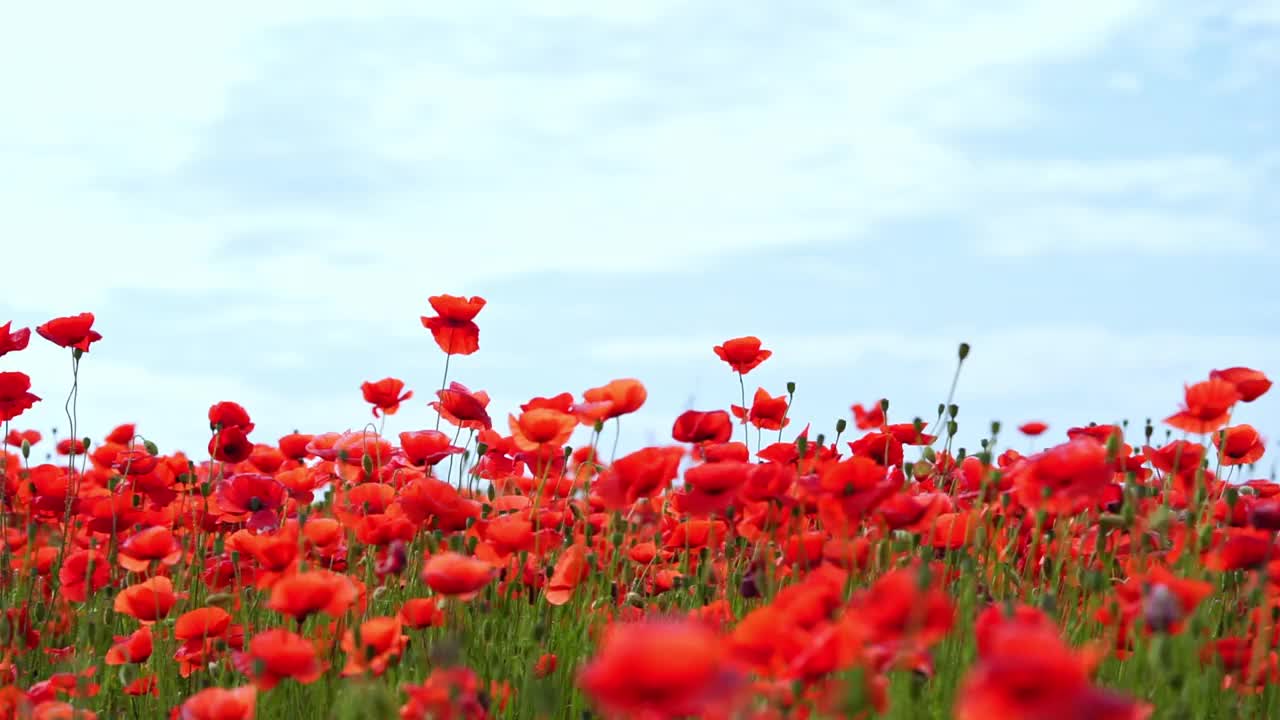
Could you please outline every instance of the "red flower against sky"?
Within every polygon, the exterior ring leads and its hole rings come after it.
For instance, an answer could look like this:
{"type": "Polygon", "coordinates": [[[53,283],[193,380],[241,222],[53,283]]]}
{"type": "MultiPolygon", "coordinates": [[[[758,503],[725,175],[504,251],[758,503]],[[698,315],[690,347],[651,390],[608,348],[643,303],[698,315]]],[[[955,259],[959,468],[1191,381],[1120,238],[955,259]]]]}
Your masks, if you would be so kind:
{"type": "Polygon", "coordinates": [[[1241,397],[1241,402],[1252,402],[1271,389],[1272,383],[1263,372],[1248,367],[1233,367],[1221,370],[1215,370],[1210,373],[1210,380],[1222,380],[1232,383],[1241,397]]]}
{"type": "Polygon", "coordinates": [[[27,347],[30,339],[30,328],[22,328],[16,331],[11,331],[12,321],[0,325],[0,358],[11,352],[21,351],[27,347]]]}
{"type": "Polygon", "coordinates": [[[448,295],[431,296],[428,301],[438,315],[421,317],[422,326],[431,331],[433,337],[440,349],[448,354],[469,355],[475,353],[479,348],[479,328],[473,320],[487,303],[483,298],[476,296],[470,298],[448,295]]]}
{"type": "Polygon", "coordinates": [[[102,339],[102,335],[91,329],[96,317],[91,313],[82,313],[75,316],[61,317],[51,320],[37,328],[37,332],[43,337],[59,346],[88,352],[92,343],[102,339]]]}
{"type": "Polygon", "coordinates": [[[772,351],[761,348],[762,341],[753,335],[726,340],[723,345],[714,346],[714,350],[717,356],[728,364],[735,372],[745,375],[772,356],[772,351]]]}
{"type": "Polygon", "coordinates": [[[703,412],[690,409],[677,417],[673,426],[672,435],[673,439],[679,442],[694,443],[725,443],[732,437],[732,422],[728,413],[722,410],[703,412]]]}
{"type": "Polygon", "coordinates": [[[788,401],[786,395],[772,396],[763,388],[758,388],[754,396],[750,410],[737,405],[730,406],[734,416],[763,430],[779,430],[787,426],[790,421],[786,416],[788,411],[788,401]]]}
{"type": "Polygon", "coordinates": [[[448,388],[437,391],[438,400],[429,405],[438,412],[445,421],[457,427],[478,431],[492,428],[492,421],[486,410],[490,400],[488,395],[483,391],[473,392],[458,382],[451,382],[448,388]]]}
{"type": "Polygon", "coordinates": [[[608,409],[600,413],[603,420],[611,419],[634,412],[644,405],[647,398],[647,391],[645,387],[638,379],[616,379],[603,386],[589,389],[584,392],[584,398],[591,403],[609,403],[608,409]]]}
{"type": "Polygon", "coordinates": [[[373,405],[372,412],[375,417],[395,414],[399,408],[400,403],[411,398],[414,392],[410,391],[404,392],[404,381],[394,378],[385,378],[375,382],[364,382],[361,386],[362,393],[365,400],[373,405]]]}
{"type": "Polygon", "coordinates": [[[1263,455],[1265,451],[1265,444],[1256,429],[1249,425],[1243,424],[1223,429],[1221,434],[1217,433],[1213,434],[1213,444],[1219,448],[1221,461],[1224,466],[1244,465],[1256,463],[1263,455]]]}
{"type": "Polygon", "coordinates": [[[1018,426],[1019,431],[1025,435],[1033,437],[1043,434],[1049,427],[1046,423],[1039,421],[1029,421],[1018,426]]]}
{"type": "Polygon", "coordinates": [[[8,421],[17,417],[42,399],[30,392],[31,384],[29,376],[21,372],[9,371],[0,373],[0,421],[8,421]]]}
{"type": "Polygon", "coordinates": [[[1235,384],[1224,379],[1212,379],[1186,387],[1184,409],[1178,413],[1167,418],[1165,422],[1179,429],[1192,433],[1209,433],[1220,428],[1228,422],[1231,410],[1235,403],[1241,400],[1241,395],[1235,384]]]}

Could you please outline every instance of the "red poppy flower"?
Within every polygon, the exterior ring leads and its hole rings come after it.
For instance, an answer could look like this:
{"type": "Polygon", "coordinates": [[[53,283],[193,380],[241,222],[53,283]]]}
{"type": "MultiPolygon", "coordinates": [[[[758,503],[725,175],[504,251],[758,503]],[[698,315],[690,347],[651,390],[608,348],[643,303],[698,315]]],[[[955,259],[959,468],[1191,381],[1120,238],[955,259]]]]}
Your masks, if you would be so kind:
{"type": "Polygon", "coordinates": [[[164,565],[175,565],[182,556],[182,547],[168,527],[154,526],[140,531],[130,536],[120,545],[116,561],[124,568],[133,572],[146,572],[155,560],[164,565]]]}
{"type": "Polygon", "coordinates": [[[743,422],[749,422],[756,427],[765,430],[779,430],[789,425],[790,419],[786,417],[788,410],[788,402],[786,394],[774,397],[761,387],[755,393],[750,410],[736,405],[731,405],[732,414],[743,422]]]}
{"type": "Polygon", "coordinates": [[[713,348],[717,356],[728,364],[736,372],[745,375],[769,358],[772,354],[771,350],[762,349],[760,339],[753,336],[746,336],[728,340],[713,348]]]}
{"type": "Polygon", "coordinates": [[[1269,390],[1272,384],[1265,374],[1255,369],[1244,367],[1234,367],[1221,370],[1215,370],[1210,373],[1210,378],[1224,380],[1233,384],[1236,388],[1241,397],[1241,402],[1252,402],[1269,390]]]}
{"type": "Polygon", "coordinates": [[[334,618],[340,618],[355,602],[358,595],[357,589],[346,575],[328,570],[314,570],[295,574],[278,580],[272,588],[267,606],[271,609],[294,618],[299,622],[316,613],[324,613],[334,618]]]}
{"type": "Polygon", "coordinates": [[[12,320],[0,326],[0,358],[10,352],[20,351],[24,349],[28,346],[30,335],[30,328],[24,328],[11,332],[12,320]]]}
{"type": "Polygon", "coordinates": [[[43,337],[61,347],[77,349],[88,353],[91,344],[101,339],[101,335],[91,329],[95,319],[93,313],[82,313],[75,316],[61,317],[51,320],[37,328],[37,332],[43,337]]]}
{"type": "Polygon", "coordinates": [[[237,403],[228,401],[222,401],[211,406],[208,412],[208,418],[211,429],[216,430],[221,428],[238,427],[246,434],[252,431],[255,426],[245,408],[237,403]]]}
{"type": "Polygon", "coordinates": [[[855,423],[855,427],[860,430],[878,429],[886,423],[886,418],[883,407],[884,403],[882,401],[876,403],[869,408],[865,408],[861,403],[855,404],[851,407],[855,423]]]}
{"type": "Polygon", "coordinates": [[[653,496],[670,486],[677,474],[680,461],[684,455],[683,447],[649,447],[629,454],[618,459],[596,478],[593,489],[607,506],[615,508],[629,507],[639,499],[653,496]]]}
{"type": "Polygon", "coordinates": [[[451,382],[448,388],[437,391],[438,400],[429,405],[438,412],[444,420],[457,427],[473,430],[484,430],[492,428],[492,421],[486,410],[489,403],[489,396],[483,391],[472,392],[465,386],[456,382],[451,382]]]}
{"type": "Polygon", "coordinates": [[[645,387],[638,379],[616,379],[603,386],[586,390],[584,394],[585,400],[590,403],[610,403],[608,409],[598,414],[604,420],[611,419],[637,411],[645,402],[647,398],[647,391],[645,387]]]}
{"type": "Polygon", "coordinates": [[[1020,465],[1009,471],[1010,481],[1016,489],[1018,498],[1027,508],[1043,507],[1049,511],[1068,514],[1078,512],[1098,502],[1107,486],[1114,484],[1115,471],[1104,446],[1091,437],[1081,436],[1028,458],[1020,465]]]}
{"type": "Polygon", "coordinates": [[[422,316],[421,321],[423,326],[431,331],[434,339],[441,350],[448,354],[471,355],[479,349],[479,328],[473,320],[487,303],[483,298],[476,296],[470,298],[448,295],[437,295],[427,299],[438,315],[430,317],[422,316]]]}
{"type": "Polygon", "coordinates": [[[405,601],[397,615],[409,628],[420,629],[430,627],[438,627],[444,624],[445,618],[436,597],[430,598],[413,598],[405,601]]]}
{"type": "Polygon", "coordinates": [[[1258,461],[1263,455],[1265,451],[1265,446],[1258,432],[1251,425],[1243,424],[1226,428],[1222,434],[1215,433],[1213,437],[1213,444],[1219,448],[1222,464],[1227,466],[1252,464],[1258,461]]]}
{"type": "Polygon", "coordinates": [[[412,465],[432,467],[451,455],[462,453],[464,448],[453,446],[449,437],[443,432],[431,430],[407,431],[399,433],[402,450],[406,458],[412,465]]]}
{"type": "Polygon", "coordinates": [[[120,591],[116,596],[113,607],[116,612],[133,617],[144,623],[150,623],[165,618],[177,602],[171,579],[163,576],[158,576],[130,586],[120,591]]]}
{"type": "Polygon", "coordinates": [[[284,629],[276,629],[263,632],[253,637],[246,652],[236,656],[236,667],[253,679],[255,685],[262,690],[272,690],[282,679],[291,678],[302,684],[308,684],[320,678],[324,670],[313,643],[304,637],[284,629]]]}
{"type": "Polygon", "coordinates": [[[363,382],[361,388],[365,401],[373,404],[372,413],[374,417],[378,417],[382,414],[389,415],[395,414],[399,408],[400,403],[412,397],[413,391],[403,392],[404,382],[398,379],[389,377],[375,382],[363,382]]]}
{"type": "Polygon", "coordinates": [[[195,693],[181,705],[177,720],[251,720],[255,717],[257,688],[251,685],[232,689],[213,687],[195,693]]]}
{"type": "Polygon", "coordinates": [[[29,430],[19,431],[15,429],[10,431],[5,440],[7,445],[15,447],[20,447],[25,443],[31,446],[38,444],[42,438],[41,433],[35,430],[29,430]]]}
{"type": "Polygon", "coordinates": [[[1033,437],[1043,434],[1049,427],[1046,423],[1039,421],[1030,421],[1022,424],[1018,427],[1019,431],[1025,435],[1033,437]]]}
{"type": "Polygon", "coordinates": [[[28,391],[32,385],[29,376],[24,373],[15,371],[0,372],[0,421],[8,421],[17,417],[42,399],[28,391]]]}
{"type": "Polygon", "coordinates": [[[401,632],[402,628],[401,621],[395,617],[375,617],[360,623],[358,636],[352,631],[348,631],[344,636],[341,647],[347,654],[347,663],[341,672],[345,677],[369,672],[376,676],[381,675],[393,661],[401,655],[408,643],[409,637],[401,632]]]}
{"type": "Polygon", "coordinates": [[[1086,663],[1082,657],[1071,651],[1051,629],[1011,622],[1005,627],[988,630],[986,650],[964,680],[956,702],[955,713],[956,720],[1145,720],[1153,711],[1149,705],[1093,686],[1089,681],[1086,663]]]}
{"type": "Polygon", "coordinates": [[[104,659],[106,664],[111,666],[142,663],[149,659],[153,651],[153,638],[150,625],[143,627],[127,636],[115,636],[113,645],[108,649],[104,659]]]}
{"type": "Polygon", "coordinates": [[[577,420],[573,415],[548,408],[536,408],[522,413],[518,418],[513,415],[509,415],[509,426],[513,440],[520,449],[527,451],[533,451],[545,448],[558,448],[563,446],[577,426],[577,420]]]}
{"type": "Polygon", "coordinates": [[[545,597],[548,603],[555,606],[563,605],[571,599],[573,592],[579,584],[585,580],[589,573],[590,567],[585,546],[581,544],[575,544],[565,550],[558,560],[545,589],[545,597]]]}
{"type": "Polygon", "coordinates": [[[705,623],[686,620],[650,620],[645,622],[614,624],[606,628],[596,655],[580,672],[579,685],[604,711],[614,716],[673,718],[683,716],[720,716],[728,711],[744,680],[729,662],[724,642],[705,623]]]}
{"type": "Polygon", "coordinates": [[[704,443],[727,443],[732,435],[732,422],[728,413],[722,410],[703,412],[690,409],[676,418],[672,431],[672,438],[679,442],[699,444],[704,443]]]}
{"type": "Polygon", "coordinates": [[[195,609],[187,612],[178,617],[175,623],[173,632],[176,639],[183,641],[203,641],[209,639],[222,637],[230,627],[231,616],[226,610],[215,606],[209,606],[195,609]]]}
{"type": "Polygon", "coordinates": [[[497,569],[487,562],[453,552],[444,552],[430,557],[425,564],[422,575],[424,582],[436,592],[446,596],[455,596],[464,601],[473,597],[497,575],[497,569]]]}
{"type": "Polygon", "coordinates": [[[305,459],[309,453],[307,447],[313,439],[313,435],[299,433],[295,432],[280,438],[277,445],[283,455],[292,460],[301,461],[305,459]]]}
{"type": "Polygon", "coordinates": [[[1178,413],[1165,419],[1165,422],[1179,429],[1193,433],[1208,433],[1218,429],[1227,423],[1233,405],[1241,399],[1241,395],[1233,383],[1223,379],[1212,379],[1186,387],[1184,409],[1178,413]]]}

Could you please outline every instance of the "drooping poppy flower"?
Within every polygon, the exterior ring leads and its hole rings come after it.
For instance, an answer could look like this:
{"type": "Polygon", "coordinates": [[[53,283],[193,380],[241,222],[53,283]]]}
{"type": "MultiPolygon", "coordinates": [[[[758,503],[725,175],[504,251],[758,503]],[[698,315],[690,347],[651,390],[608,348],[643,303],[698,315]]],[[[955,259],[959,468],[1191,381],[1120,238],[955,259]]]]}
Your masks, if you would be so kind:
{"type": "Polygon", "coordinates": [[[429,317],[421,316],[422,325],[429,330],[440,349],[447,354],[471,355],[479,349],[479,328],[473,320],[487,303],[483,298],[476,296],[470,298],[448,295],[431,296],[428,301],[438,315],[429,317]]]}
{"type": "Polygon", "coordinates": [[[1221,370],[1215,370],[1210,373],[1210,378],[1224,380],[1233,384],[1241,397],[1241,402],[1252,402],[1271,389],[1272,383],[1263,372],[1254,369],[1245,367],[1233,367],[1221,370]]]}
{"type": "Polygon", "coordinates": [[[728,661],[725,643],[705,623],[687,620],[649,620],[645,622],[612,624],[606,628],[596,654],[580,672],[578,685],[603,710],[612,716],[648,717],[715,716],[729,711],[743,682],[741,674],[728,661]]]}
{"type": "Polygon", "coordinates": [[[462,453],[464,449],[453,445],[448,435],[443,432],[434,430],[424,430],[422,431],[406,431],[399,434],[402,450],[407,460],[412,464],[418,466],[434,466],[451,455],[462,453]]]}
{"type": "Polygon", "coordinates": [[[16,331],[11,331],[12,320],[0,326],[0,358],[11,352],[21,351],[29,345],[30,332],[30,328],[22,328],[16,331]]]}
{"type": "Polygon", "coordinates": [[[422,573],[422,578],[432,590],[442,595],[457,597],[461,600],[467,600],[473,597],[496,577],[497,569],[487,562],[454,552],[445,552],[432,556],[427,560],[422,573]]]}
{"type": "Polygon", "coordinates": [[[737,373],[745,375],[772,356],[772,351],[762,348],[762,343],[759,338],[752,336],[745,336],[725,341],[723,345],[718,345],[713,348],[717,356],[731,367],[737,373]]]}
{"type": "Polygon", "coordinates": [[[852,405],[851,410],[856,428],[860,430],[868,430],[881,428],[885,425],[886,419],[883,400],[872,405],[869,409],[858,403],[852,405]]]}
{"type": "Polygon", "coordinates": [[[257,688],[252,685],[230,689],[213,687],[199,691],[182,703],[176,720],[254,720],[256,710],[257,688]]]}
{"type": "Polygon", "coordinates": [[[85,312],[75,316],[61,317],[53,319],[44,324],[37,327],[37,332],[43,337],[57,345],[66,348],[73,348],[87,353],[92,343],[102,339],[102,335],[91,329],[95,319],[94,314],[85,312]]]}
{"type": "Polygon", "coordinates": [[[608,409],[600,414],[603,420],[611,419],[635,412],[643,406],[647,398],[647,391],[645,387],[638,379],[616,379],[603,386],[589,389],[584,392],[584,398],[591,403],[610,403],[608,409]]]}
{"type": "Polygon", "coordinates": [[[1241,394],[1232,382],[1222,379],[1213,379],[1185,387],[1184,410],[1165,419],[1168,424],[1190,433],[1208,433],[1217,430],[1228,422],[1231,410],[1235,403],[1241,400],[1241,394]]]}
{"type": "Polygon", "coordinates": [[[1046,423],[1039,421],[1029,421],[1018,426],[1019,431],[1025,435],[1031,437],[1039,436],[1045,432],[1049,427],[1046,423]]]}
{"type": "Polygon", "coordinates": [[[451,382],[448,388],[437,391],[438,400],[429,405],[438,412],[444,420],[457,427],[477,431],[492,429],[492,421],[486,410],[490,400],[488,395],[483,391],[472,392],[465,386],[456,382],[451,382]]]}
{"type": "Polygon", "coordinates": [[[381,415],[393,415],[398,411],[400,403],[413,397],[413,391],[402,392],[404,388],[404,381],[389,377],[375,382],[364,382],[361,386],[362,393],[365,400],[373,405],[372,413],[375,418],[381,415]]]}
{"type": "Polygon", "coordinates": [[[271,609],[291,617],[300,622],[315,613],[324,613],[333,618],[340,618],[357,600],[358,590],[347,575],[327,570],[312,570],[291,575],[278,580],[272,588],[267,606],[271,609]]]}
{"type": "Polygon", "coordinates": [[[1263,455],[1265,451],[1265,446],[1258,432],[1251,425],[1244,424],[1226,428],[1222,433],[1213,435],[1213,444],[1219,448],[1222,464],[1227,466],[1251,464],[1257,462],[1263,455]]]}
{"type": "Polygon", "coordinates": [[[146,624],[165,618],[178,600],[172,582],[168,577],[156,576],[130,586],[120,591],[115,598],[113,608],[116,612],[130,616],[146,624]]]}
{"type": "Polygon", "coordinates": [[[252,678],[255,685],[262,690],[272,690],[282,679],[291,678],[301,684],[308,684],[320,678],[324,671],[324,666],[317,654],[315,645],[305,637],[284,629],[273,629],[260,633],[252,638],[246,652],[236,656],[236,667],[252,678]]]}
{"type": "Polygon", "coordinates": [[[513,441],[521,450],[534,451],[546,448],[558,448],[563,446],[579,423],[573,415],[549,408],[536,408],[521,413],[519,417],[509,414],[509,425],[513,441]]]}
{"type": "Polygon", "coordinates": [[[744,423],[749,422],[754,426],[763,430],[779,430],[789,425],[790,419],[786,417],[788,410],[788,402],[786,394],[775,397],[770,395],[762,386],[755,392],[750,410],[741,406],[731,405],[731,409],[735,417],[744,423]]]}
{"type": "Polygon", "coordinates": [[[672,436],[675,441],[697,444],[706,443],[721,443],[728,442],[732,436],[732,422],[728,413],[722,410],[706,411],[688,410],[676,418],[672,431],[672,436]]]}
{"type": "Polygon", "coordinates": [[[17,417],[42,399],[30,392],[31,382],[29,376],[24,373],[15,371],[0,372],[0,421],[9,421],[17,417]]]}

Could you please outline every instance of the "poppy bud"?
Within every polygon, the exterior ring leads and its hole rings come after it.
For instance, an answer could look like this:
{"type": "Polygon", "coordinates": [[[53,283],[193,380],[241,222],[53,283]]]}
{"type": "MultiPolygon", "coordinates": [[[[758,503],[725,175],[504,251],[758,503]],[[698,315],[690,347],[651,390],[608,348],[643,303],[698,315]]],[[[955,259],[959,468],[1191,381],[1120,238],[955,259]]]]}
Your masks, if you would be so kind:
{"type": "Polygon", "coordinates": [[[843,433],[847,427],[847,423],[845,419],[841,418],[836,421],[836,426],[837,434],[843,433]]]}
{"type": "Polygon", "coordinates": [[[963,342],[959,344],[958,352],[958,356],[960,361],[964,361],[968,356],[970,352],[970,344],[963,342]]]}
{"type": "Polygon", "coordinates": [[[21,453],[24,460],[28,459],[30,454],[31,444],[27,439],[23,439],[21,446],[21,453]]]}
{"type": "Polygon", "coordinates": [[[953,403],[949,405],[947,409],[949,417],[954,419],[958,413],[958,405],[953,403]]]}
{"type": "Polygon", "coordinates": [[[786,383],[786,388],[789,395],[794,395],[796,388],[796,384],[793,380],[786,383]]]}
{"type": "Polygon", "coordinates": [[[488,445],[483,442],[478,442],[476,449],[476,455],[482,457],[487,453],[488,449],[488,445]]]}
{"type": "Polygon", "coordinates": [[[1001,423],[998,421],[992,421],[991,426],[991,434],[993,438],[998,435],[1001,429],[1001,423]]]}
{"type": "Polygon", "coordinates": [[[888,398],[882,398],[879,402],[882,413],[887,412],[890,404],[888,398]]]}
{"type": "Polygon", "coordinates": [[[160,455],[159,454],[158,446],[153,442],[149,440],[144,440],[144,448],[149,455],[154,456],[160,455]]]}
{"type": "Polygon", "coordinates": [[[89,437],[85,437],[82,442],[83,442],[84,451],[86,454],[89,450],[92,442],[89,437]]]}

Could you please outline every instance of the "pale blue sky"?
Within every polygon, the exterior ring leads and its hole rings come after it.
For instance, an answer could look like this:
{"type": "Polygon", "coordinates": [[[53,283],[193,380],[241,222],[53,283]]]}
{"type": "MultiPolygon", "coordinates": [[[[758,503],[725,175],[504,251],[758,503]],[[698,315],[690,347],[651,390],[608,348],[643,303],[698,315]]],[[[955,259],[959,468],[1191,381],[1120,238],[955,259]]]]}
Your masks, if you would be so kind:
{"type": "MultiPolygon", "coordinates": [[[[52,316],[94,310],[105,338],[84,363],[80,419],[94,437],[126,419],[165,448],[204,446],[208,404],[230,398],[248,406],[266,443],[295,427],[311,432],[360,426],[369,419],[360,381],[398,375],[417,393],[388,430],[429,428],[443,359],[418,321],[433,293],[485,295],[480,354],[456,360],[452,378],[493,393],[496,418],[534,394],[575,391],[631,375],[648,383],[650,403],[624,426],[624,448],[665,439],[679,410],[724,407],[738,399],[736,379],[710,350],[724,338],[755,333],[777,354],[747,379],[779,393],[789,379],[800,384],[794,415],[825,430],[854,403],[889,396],[893,420],[930,414],[945,393],[958,341],[975,347],[958,395],[967,444],[993,420],[1045,419],[1055,426],[1165,416],[1177,410],[1182,383],[1239,363],[1280,375],[1280,41],[1280,2],[647,2],[439,3],[224,3],[197,10],[162,2],[80,6],[77,17],[30,2],[0,18],[0,233],[6,249],[0,319],[31,326],[52,316]]],[[[45,400],[17,426],[61,427],[68,361],[37,337],[28,351],[1,359],[0,367],[28,371],[45,400]]],[[[1240,414],[1272,439],[1280,429],[1280,400],[1269,395],[1240,414]]]]}

